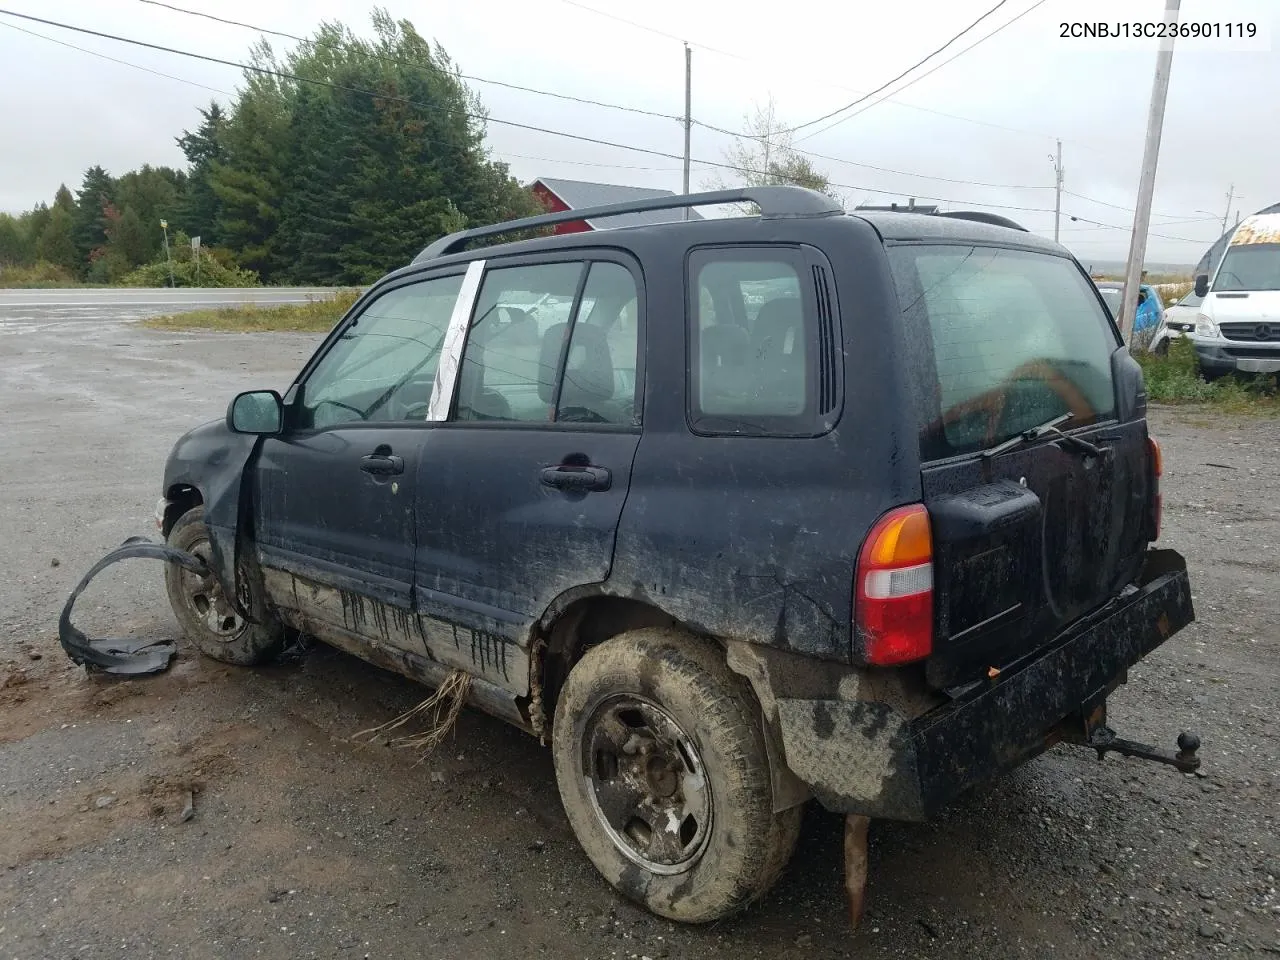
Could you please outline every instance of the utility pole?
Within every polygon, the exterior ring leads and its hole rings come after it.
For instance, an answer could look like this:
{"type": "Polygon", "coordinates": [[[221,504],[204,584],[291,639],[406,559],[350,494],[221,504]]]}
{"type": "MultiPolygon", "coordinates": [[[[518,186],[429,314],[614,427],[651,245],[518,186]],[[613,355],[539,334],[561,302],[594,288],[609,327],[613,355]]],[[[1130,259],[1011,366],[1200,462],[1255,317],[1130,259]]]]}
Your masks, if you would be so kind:
{"type": "Polygon", "coordinates": [[[1064,172],[1062,164],[1062,142],[1059,138],[1056,142],[1056,157],[1049,157],[1054,164],[1055,174],[1055,204],[1054,239],[1055,243],[1059,241],[1059,228],[1061,209],[1061,199],[1064,180],[1064,172]]]}
{"type": "Polygon", "coordinates": [[[1222,222],[1221,233],[1225,233],[1227,223],[1230,217],[1231,207],[1234,190],[1234,184],[1231,184],[1229,188],[1227,199],[1227,205],[1222,222]]]}
{"type": "MultiPolygon", "coordinates": [[[[684,45],[685,51],[685,99],[684,132],[683,183],[683,194],[688,195],[690,191],[691,141],[691,48],[687,41],[684,45]]],[[[686,206],[683,211],[683,219],[689,220],[689,210],[686,206]]]]}
{"type": "MultiPolygon", "coordinates": [[[[1161,39],[1157,57],[1148,120],[1148,125],[1123,294],[1123,302],[1120,319],[1122,336],[1126,344],[1131,341],[1136,315],[1136,311],[1150,221],[1155,179],[1172,62],[1175,31],[1170,30],[1165,38],[1161,39]]],[[[1166,0],[1165,23],[1171,26],[1178,23],[1180,0],[1166,0]]]]}

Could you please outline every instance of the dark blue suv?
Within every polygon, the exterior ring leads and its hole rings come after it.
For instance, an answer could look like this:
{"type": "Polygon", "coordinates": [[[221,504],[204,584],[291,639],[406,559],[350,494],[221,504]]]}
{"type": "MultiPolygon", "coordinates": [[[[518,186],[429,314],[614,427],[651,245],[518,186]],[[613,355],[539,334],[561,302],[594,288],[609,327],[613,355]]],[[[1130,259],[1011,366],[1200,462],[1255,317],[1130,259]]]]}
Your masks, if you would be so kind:
{"type": "Polygon", "coordinates": [[[268,390],[236,396],[226,416],[181,438],[168,461],[158,519],[170,544],[202,562],[167,570],[170,600],[191,641],[211,657],[244,665],[270,660],[299,631],[435,687],[456,677],[469,702],[550,742],[566,814],[589,857],[614,887],[665,917],[694,922],[719,918],[760,898],[788,864],[806,800],[849,815],[847,852],[855,914],[860,905],[867,818],[926,819],[961,790],[1013,768],[1062,739],[1189,767],[1195,761],[1116,739],[1105,725],[1105,700],[1133,664],[1193,618],[1185,565],[1175,552],[1149,549],[1160,524],[1159,449],[1147,434],[1143,381],[1088,276],[1066,250],[991,215],[845,214],[824,196],[783,186],[661,199],[500,224],[446,237],[373,286],[332,330],[283,396],[268,390]],[[672,210],[672,223],[546,236],[557,223],[658,208],[672,210]],[[677,207],[752,202],[759,216],[682,221],[677,207]],[[522,230],[524,240],[475,246],[522,230]]]}

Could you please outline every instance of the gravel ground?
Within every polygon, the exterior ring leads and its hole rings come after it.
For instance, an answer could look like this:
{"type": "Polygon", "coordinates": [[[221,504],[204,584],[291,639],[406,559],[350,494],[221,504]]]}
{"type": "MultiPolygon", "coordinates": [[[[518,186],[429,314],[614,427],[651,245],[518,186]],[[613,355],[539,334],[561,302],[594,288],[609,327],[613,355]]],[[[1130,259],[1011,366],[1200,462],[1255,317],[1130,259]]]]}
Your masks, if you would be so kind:
{"type": "MultiPolygon", "coordinates": [[[[1158,410],[1151,417],[1165,450],[1165,542],[1190,558],[1199,621],[1145,661],[1111,700],[1111,722],[1122,735],[1168,746],[1181,728],[1201,733],[1206,777],[1187,777],[1157,766],[1060,747],[924,825],[874,823],[868,918],[855,936],[843,921],[839,818],[811,809],[796,858],[772,897],[746,916],[706,928],[686,929],[655,919],[613,895],[580,852],[559,807],[549,754],[530,738],[478,714],[466,713],[451,743],[428,761],[351,738],[420,700],[421,688],[323,647],[267,670],[238,670],[202,660],[185,647],[166,676],[114,683],[88,679],[61,657],[53,627],[68,590],[94,560],[127,536],[148,531],[164,455],[181,431],[220,412],[235,389],[284,385],[315,342],[308,336],[162,334],[121,324],[127,310],[68,322],[54,312],[0,331],[0,464],[0,743],[0,956],[29,958],[266,957],[449,957],[470,960],[505,955],[597,958],[906,957],[1243,957],[1280,955],[1279,748],[1274,720],[1280,701],[1280,595],[1280,424],[1158,410]]],[[[155,563],[124,564],[103,575],[76,611],[82,627],[160,636],[174,632],[155,563]]]]}

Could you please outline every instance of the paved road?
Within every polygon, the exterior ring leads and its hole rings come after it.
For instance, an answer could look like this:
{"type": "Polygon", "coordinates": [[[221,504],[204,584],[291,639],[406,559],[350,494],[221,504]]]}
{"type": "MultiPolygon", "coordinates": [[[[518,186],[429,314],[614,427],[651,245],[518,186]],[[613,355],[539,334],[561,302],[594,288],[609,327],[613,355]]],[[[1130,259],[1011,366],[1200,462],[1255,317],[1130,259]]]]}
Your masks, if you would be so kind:
{"type": "Polygon", "coordinates": [[[297,303],[333,295],[333,288],[263,288],[145,288],[0,290],[0,336],[34,332],[48,328],[52,324],[85,323],[95,324],[127,322],[148,316],[248,303],[265,304],[297,303]]]}

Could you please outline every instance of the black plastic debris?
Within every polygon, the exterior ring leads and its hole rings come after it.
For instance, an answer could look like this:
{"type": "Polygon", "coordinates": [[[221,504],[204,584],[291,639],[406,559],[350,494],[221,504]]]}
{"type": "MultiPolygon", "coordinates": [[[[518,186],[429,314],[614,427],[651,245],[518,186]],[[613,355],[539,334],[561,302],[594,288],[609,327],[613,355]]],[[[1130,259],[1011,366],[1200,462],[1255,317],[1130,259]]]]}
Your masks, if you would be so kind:
{"type": "Polygon", "coordinates": [[[203,561],[193,555],[139,536],[130,538],[98,561],[80,581],[67,600],[59,619],[59,640],[64,650],[73,662],[91,672],[96,671],[118,675],[137,675],[161,672],[167,668],[176,652],[176,644],[172,641],[159,641],[115,638],[91,639],[70,622],[71,611],[76,600],[95,576],[107,567],[122,560],[137,558],[147,558],[177,563],[194,573],[203,576],[209,572],[203,561]]]}

